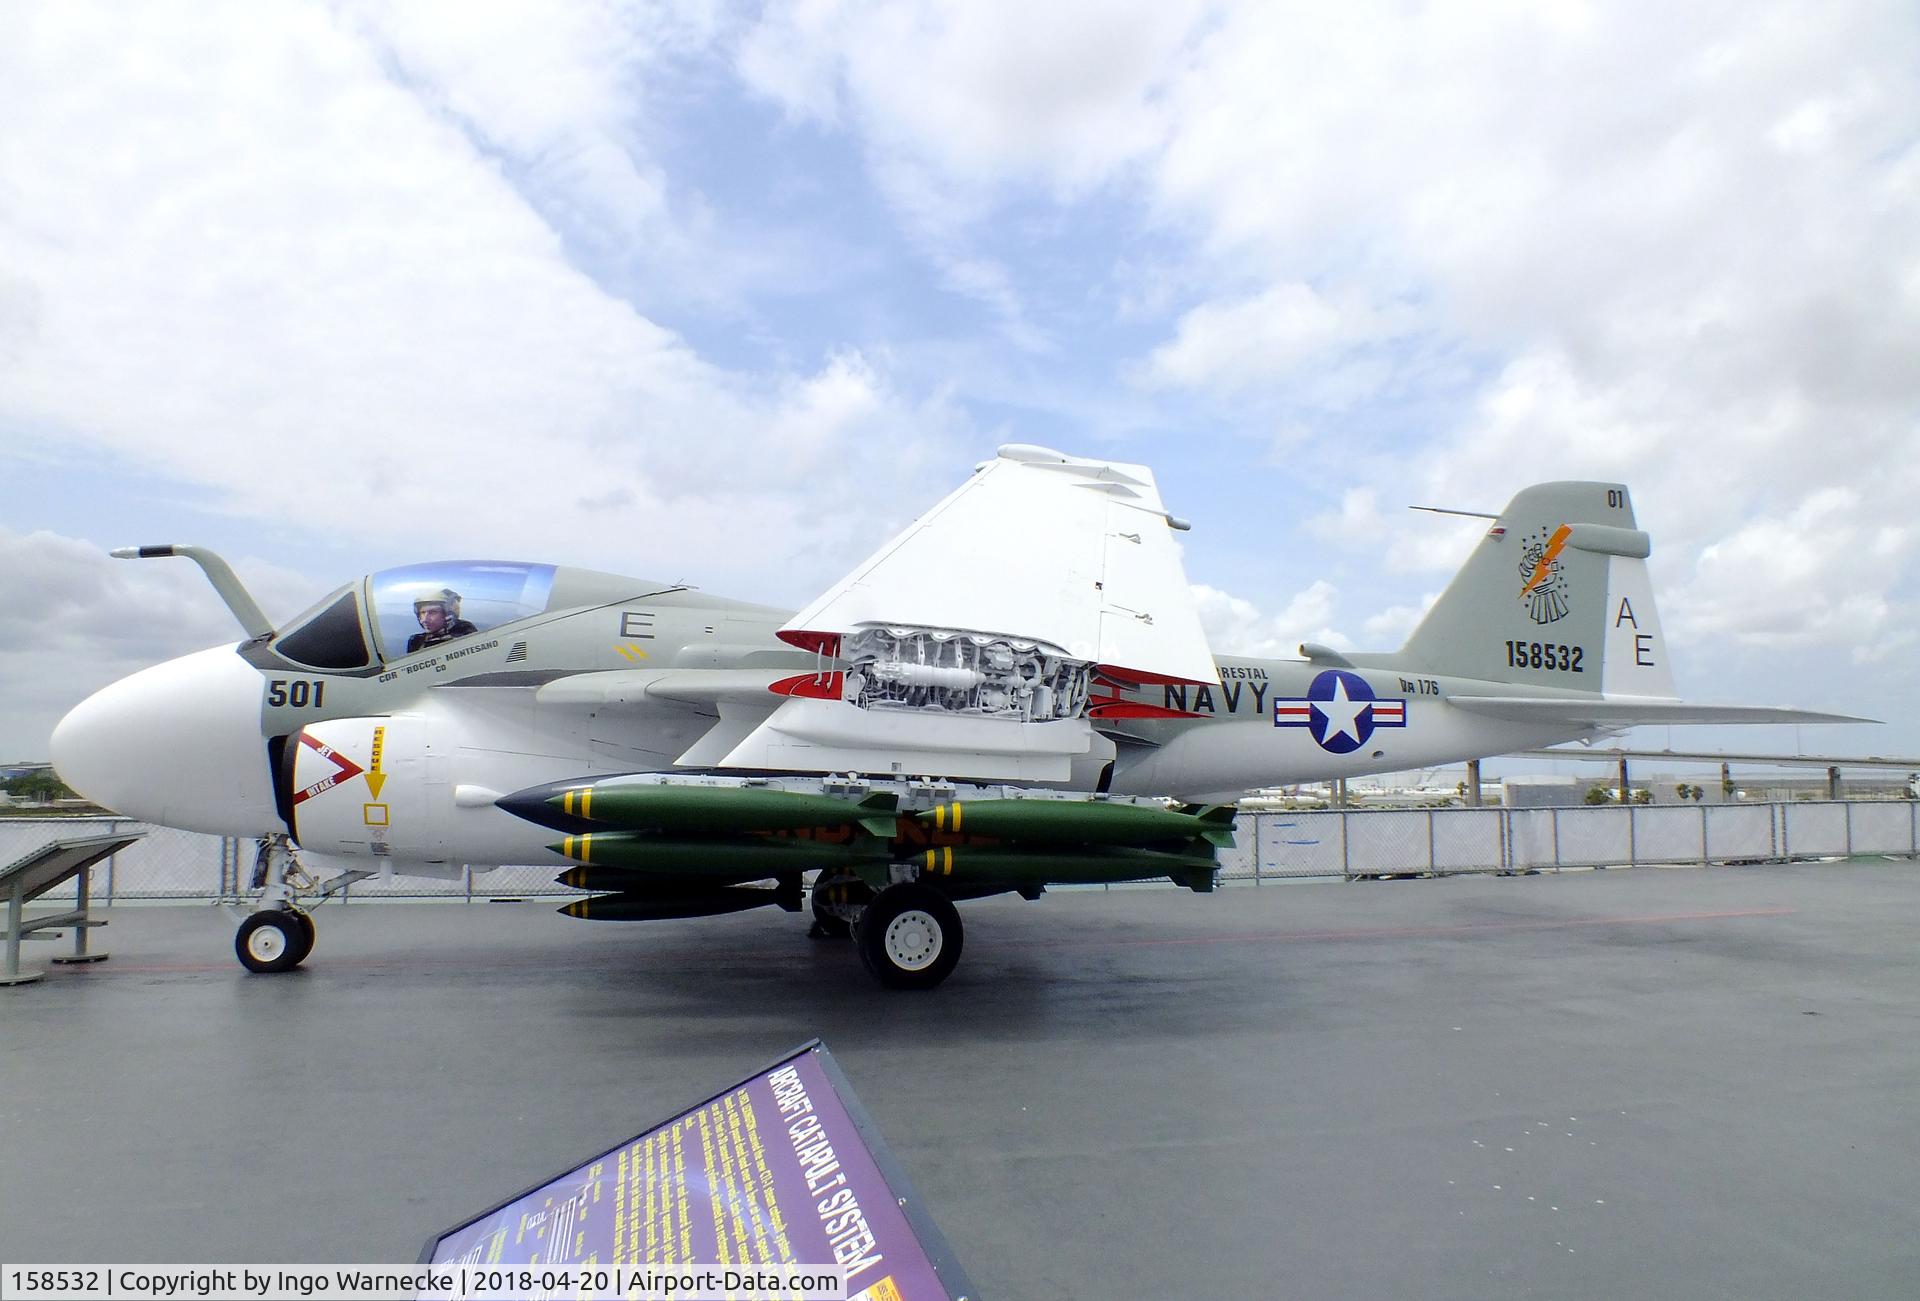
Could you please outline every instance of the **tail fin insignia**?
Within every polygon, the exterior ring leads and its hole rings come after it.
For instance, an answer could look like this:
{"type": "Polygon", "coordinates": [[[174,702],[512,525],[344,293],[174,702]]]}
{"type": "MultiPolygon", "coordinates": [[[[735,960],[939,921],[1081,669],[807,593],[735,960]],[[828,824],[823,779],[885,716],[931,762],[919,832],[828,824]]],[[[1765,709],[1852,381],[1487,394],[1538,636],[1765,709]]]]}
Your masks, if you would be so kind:
{"type": "Polygon", "coordinates": [[[1535,624],[1544,626],[1565,617],[1571,608],[1567,599],[1569,584],[1559,558],[1573,532],[1570,525],[1562,524],[1549,535],[1543,525],[1536,540],[1529,540],[1522,551],[1521,570],[1524,581],[1520,591],[1520,598],[1527,603],[1529,616],[1535,624]]]}

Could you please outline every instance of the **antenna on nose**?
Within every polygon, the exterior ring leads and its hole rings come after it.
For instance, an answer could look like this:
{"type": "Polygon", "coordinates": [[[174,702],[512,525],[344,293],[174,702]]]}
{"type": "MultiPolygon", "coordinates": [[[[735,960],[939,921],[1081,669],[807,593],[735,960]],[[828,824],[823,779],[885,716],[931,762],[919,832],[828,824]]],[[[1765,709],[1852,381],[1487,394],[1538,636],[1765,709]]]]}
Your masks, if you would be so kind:
{"type": "Polygon", "coordinates": [[[211,549],[193,545],[157,545],[115,548],[110,554],[117,559],[154,558],[177,556],[192,560],[198,565],[251,639],[260,640],[272,635],[274,628],[227,562],[211,549]]]}

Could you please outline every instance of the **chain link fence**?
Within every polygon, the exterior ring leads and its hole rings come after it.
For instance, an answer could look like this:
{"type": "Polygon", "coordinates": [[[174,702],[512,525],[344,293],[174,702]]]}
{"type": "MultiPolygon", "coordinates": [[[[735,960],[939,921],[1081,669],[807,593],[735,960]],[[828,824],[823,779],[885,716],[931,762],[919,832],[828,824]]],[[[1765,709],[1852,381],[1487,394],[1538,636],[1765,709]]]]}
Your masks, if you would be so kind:
{"type": "MultiPolygon", "coordinates": [[[[1920,856],[1920,803],[1855,801],[1706,805],[1688,807],[1618,806],[1525,809],[1479,808],[1319,810],[1243,813],[1236,822],[1236,845],[1218,853],[1222,880],[1259,882],[1291,878],[1351,878],[1618,866],[1776,861],[1861,855],[1920,856]]],[[[161,828],[123,818],[9,818],[0,819],[0,865],[8,864],[59,838],[144,831],[144,838],[94,870],[92,893],[98,905],[120,900],[204,900],[245,896],[256,843],[161,828]]],[[[451,879],[377,875],[347,886],[345,899],[570,897],[579,893],[554,882],[565,864],[467,870],[451,879]]],[[[75,885],[50,893],[49,900],[75,897],[75,885]]]]}
{"type": "Polygon", "coordinates": [[[1239,839],[1257,845],[1252,864],[1223,865],[1224,878],[1363,877],[1541,870],[1655,864],[1697,865],[1876,855],[1920,857],[1920,804],[1911,800],[1703,805],[1687,807],[1611,806],[1525,809],[1473,808],[1336,810],[1242,814],[1239,839]]]}

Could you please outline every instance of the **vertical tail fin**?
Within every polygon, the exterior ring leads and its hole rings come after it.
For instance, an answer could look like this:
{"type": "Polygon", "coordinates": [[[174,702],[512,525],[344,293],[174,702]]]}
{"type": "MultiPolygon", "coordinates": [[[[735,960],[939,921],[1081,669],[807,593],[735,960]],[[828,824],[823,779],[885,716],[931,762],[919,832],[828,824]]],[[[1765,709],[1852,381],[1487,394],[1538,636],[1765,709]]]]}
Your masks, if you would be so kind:
{"type": "Polygon", "coordinates": [[[1645,698],[1672,699],[1676,694],[1645,563],[1651,547],[1648,536],[1637,529],[1629,494],[1624,484],[1556,482],[1532,486],[1515,495],[1395,659],[1419,671],[1442,675],[1645,698]]]}

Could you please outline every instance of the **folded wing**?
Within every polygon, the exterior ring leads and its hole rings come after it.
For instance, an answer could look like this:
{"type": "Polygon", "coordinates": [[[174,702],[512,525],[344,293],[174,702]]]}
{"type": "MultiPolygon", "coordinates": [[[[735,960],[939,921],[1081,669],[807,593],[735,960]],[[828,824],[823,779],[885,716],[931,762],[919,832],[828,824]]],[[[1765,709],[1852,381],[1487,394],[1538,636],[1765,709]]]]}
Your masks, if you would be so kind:
{"type": "Polygon", "coordinates": [[[723,758],[723,767],[808,771],[855,770],[1003,780],[1065,780],[1093,742],[1086,711],[1093,681],[1211,682],[1217,674],[1189,591],[1169,517],[1149,469],[1013,445],[786,623],[779,636],[821,656],[819,673],[774,688],[790,697],[723,758]]]}

